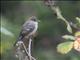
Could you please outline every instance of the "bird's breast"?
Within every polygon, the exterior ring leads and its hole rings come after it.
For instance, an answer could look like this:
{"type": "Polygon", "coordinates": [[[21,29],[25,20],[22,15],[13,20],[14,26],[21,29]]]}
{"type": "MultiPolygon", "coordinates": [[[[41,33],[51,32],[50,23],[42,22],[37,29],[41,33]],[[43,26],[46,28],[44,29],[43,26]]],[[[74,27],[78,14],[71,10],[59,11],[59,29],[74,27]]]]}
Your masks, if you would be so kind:
{"type": "Polygon", "coordinates": [[[34,30],[29,34],[29,36],[32,35],[34,35],[36,32],[38,28],[38,24],[36,22],[34,30]]]}

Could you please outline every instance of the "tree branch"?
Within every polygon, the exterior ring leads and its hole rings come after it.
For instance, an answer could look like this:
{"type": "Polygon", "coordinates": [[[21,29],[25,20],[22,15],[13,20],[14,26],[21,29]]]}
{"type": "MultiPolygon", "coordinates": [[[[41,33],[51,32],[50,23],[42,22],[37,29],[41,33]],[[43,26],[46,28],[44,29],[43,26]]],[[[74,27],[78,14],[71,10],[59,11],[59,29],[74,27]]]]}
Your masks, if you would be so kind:
{"type": "Polygon", "coordinates": [[[31,44],[32,44],[32,39],[29,39],[29,45],[28,45],[28,48],[27,49],[25,45],[24,42],[20,42],[20,43],[18,43],[17,52],[18,53],[19,60],[25,60],[23,59],[24,56],[23,55],[24,55],[23,51],[21,50],[21,47],[23,47],[24,48],[24,50],[26,53],[27,54],[25,57],[27,60],[37,60],[35,58],[31,56],[31,44]],[[26,58],[26,57],[29,57],[29,58],[26,58]],[[27,56],[27,55],[29,55],[27,56]],[[21,46],[22,45],[22,46],[21,46]]]}
{"type": "Polygon", "coordinates": [[[47,3],[48,1],[48,5],[51,9],[53,11],[56,13],[58,19],[60,19],[65,22],[67,26],[67,30],[71,33],[72,33],[72,29],[69,23],[63,16],[61,13],[61,12],[58,6],[55,6],[55,1],[52,1],[48,0],[47,3]]]}
{"type": "Polygon", "coordinates": [[[28,52],[29,52],[30,60],[32,60],[31,55],[31,45],[32,39],[30,37],[29,41],[28,52]]]}

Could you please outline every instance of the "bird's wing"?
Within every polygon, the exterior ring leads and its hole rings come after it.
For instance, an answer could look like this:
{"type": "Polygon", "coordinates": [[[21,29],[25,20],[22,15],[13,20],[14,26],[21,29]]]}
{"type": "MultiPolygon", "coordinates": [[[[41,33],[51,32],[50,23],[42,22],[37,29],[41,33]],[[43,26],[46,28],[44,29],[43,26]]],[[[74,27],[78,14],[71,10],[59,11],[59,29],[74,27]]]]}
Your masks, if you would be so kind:
{"type": "Polygon", "coordinates": [[[22,40],[25,36],[29,36],[27,35],[29,34],[35,29],[35,25],[36,24],[32,23],[32,21],[30,21],[26,23],[25,22],[20,33],[19,40],[22,40]]]}
{"type": "Polygon", "coordinates": [[[27,37],[29,33],[30,35],[31,31],[32,33],[35,28],[35,24],[31,21],[27,21],[27,23],[26,21],[22,27],[22,29],[19,35],[18,40],[15,42],[14,47],[18,41],[23,41],[25,38],[26,35],[27,37]]]}

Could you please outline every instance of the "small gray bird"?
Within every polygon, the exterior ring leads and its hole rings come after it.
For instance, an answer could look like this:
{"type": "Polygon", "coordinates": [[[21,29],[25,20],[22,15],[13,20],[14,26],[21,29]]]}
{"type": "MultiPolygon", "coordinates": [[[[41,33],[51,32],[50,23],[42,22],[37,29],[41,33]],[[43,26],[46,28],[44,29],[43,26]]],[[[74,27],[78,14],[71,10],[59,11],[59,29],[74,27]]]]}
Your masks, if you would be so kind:
{"type": "Polygon", "coordinates": [[[19,41],[23,41],[25,37],[26,38],[30,38],[29,37],[34,35],[36,32],[38,28],[38,24],[39,20],[34,16],[33,16],[29,18],[23,25],[18,39],[14,45],[16,45],[19,41]]]}

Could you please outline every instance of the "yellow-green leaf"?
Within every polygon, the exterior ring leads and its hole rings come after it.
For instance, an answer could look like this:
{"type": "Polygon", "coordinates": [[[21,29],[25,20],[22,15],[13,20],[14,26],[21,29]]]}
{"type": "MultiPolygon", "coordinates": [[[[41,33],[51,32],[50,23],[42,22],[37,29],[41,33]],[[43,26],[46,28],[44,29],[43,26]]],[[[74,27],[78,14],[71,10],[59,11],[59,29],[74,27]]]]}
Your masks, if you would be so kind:
{"type": "Polygon", "coordinates": [[[76,19],[80,24],[80,18],[78,17],[76,17],[76,19]]]}
{"type": "Polygon", "coordinates": [[[72,33],[72,29],[70,25],[68,23],[67,26],[67,30],[71,33],[72,33]]]}
{"type": "Polygon", "coordinates": [[[71,35],[65,35],[61,37],[65,39],[68,40],[75,40],[75,37],[71,35]]]}
{"type": "Polygon", "coordinates": [[[70,50],[71,52],[71,50],[73,47],[73,42],[69,41],[70,42],[65,42],[58,45],[57,47],[57,51],[62,54],[67,54],[70,50]]]}
{"type": "Polygon", "coordinates": [[[78,32],[75,32],[75,36],[80,36],[80,31],[76,31],[78,32]]]}

